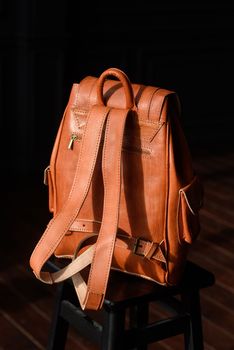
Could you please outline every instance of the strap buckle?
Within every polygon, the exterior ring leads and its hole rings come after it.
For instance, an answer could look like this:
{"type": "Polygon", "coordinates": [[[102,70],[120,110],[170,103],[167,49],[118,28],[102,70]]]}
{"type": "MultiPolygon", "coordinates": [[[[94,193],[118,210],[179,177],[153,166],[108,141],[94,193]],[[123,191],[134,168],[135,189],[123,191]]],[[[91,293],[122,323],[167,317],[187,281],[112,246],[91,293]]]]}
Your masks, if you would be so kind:
{"type": "Polygon", "coordinates": [[[153,259],[166,263],[166,260],[164,250],[162,246],[163,241],[160,243],[153,242],[137,237],[135,240],[132,251],[135,255],[141,256],[146,258],[149,260],[153,259]]]}
{"type": "Polygon", "coordinates": [[[138,252],[138,248],[143,248],[143,242],[147,242],[139,237],[137,237],[136,239],[135,237],[134,247],[133,245],[133,250],[132,250],[134,254],[140,256],[144,256],[144,253],[143,252],[141,253],[138,252]]]}

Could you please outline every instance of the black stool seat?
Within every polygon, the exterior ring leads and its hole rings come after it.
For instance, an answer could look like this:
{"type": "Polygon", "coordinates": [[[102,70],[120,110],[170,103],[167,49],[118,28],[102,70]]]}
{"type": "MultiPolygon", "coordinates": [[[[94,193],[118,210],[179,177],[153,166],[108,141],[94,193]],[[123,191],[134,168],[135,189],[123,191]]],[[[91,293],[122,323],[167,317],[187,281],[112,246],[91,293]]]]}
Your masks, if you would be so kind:
{"type": "MultiPolygon", "coordinates": [[[[175,287],[165,287],[144,279],[112,270],[105,299],[102,310],[96,312],[82,311],[80,307],[72,285],[71,283],[67,282],[58,285],[56,305],[54,312],[52,325],[47,350],[57,350],[65,348],[66,338],[68,328],[70,324],[77,329],[79,333],[93,340],[102,349],[146,349],[148,344],[180,334],[184,334],[185,345],[184,349],[195,350],[203,350],[203,344],[202,325],[201,318],[199,290],[214,285],[214,275],[194,263],[188,262],[186,266],[184,275],[180,284],[175,287]],[[170,312],[171,316],[149,323],[148,319],[150,302],[159,303],[161,307],[170,312]]],[[[49,262],[48,265],[53,272],[58,269],[57,263],[49,262]]]]}

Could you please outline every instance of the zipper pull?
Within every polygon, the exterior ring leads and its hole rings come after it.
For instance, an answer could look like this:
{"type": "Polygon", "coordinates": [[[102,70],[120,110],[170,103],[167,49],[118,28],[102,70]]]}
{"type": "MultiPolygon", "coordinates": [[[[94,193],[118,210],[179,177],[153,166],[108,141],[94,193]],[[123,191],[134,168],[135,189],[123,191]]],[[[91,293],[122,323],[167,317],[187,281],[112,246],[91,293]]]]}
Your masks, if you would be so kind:
{"type": "Polygon", "coordinates": [[[79,137],[75,134],[72,134],[70,140],[70,141],[68,145],[68,149],[71,150],[73,149],[73,145],[74,141],[79,137]]]}

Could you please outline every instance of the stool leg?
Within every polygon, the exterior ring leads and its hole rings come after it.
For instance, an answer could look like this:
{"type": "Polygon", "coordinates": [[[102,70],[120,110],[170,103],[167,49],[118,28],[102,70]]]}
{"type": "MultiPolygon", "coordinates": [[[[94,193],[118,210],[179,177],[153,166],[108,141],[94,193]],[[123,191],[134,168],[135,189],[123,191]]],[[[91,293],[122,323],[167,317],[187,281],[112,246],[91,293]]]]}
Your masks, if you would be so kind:
{"type": "Polygon", "coordinates": [[[122,341],[125,325],[125,309],[121,310],[114,311],[106,310],[105,311],[104,317],[105,316],[102,333],[101,345],[101,349],[104,350],[109,350],[124,349],[123,345],[121,341],[122,341]]]}
{"type": "Polygon", "coordinates": [[[62,284],[62,283],[57,286],[56,297],[55,305],[51,327],[49,335],[48,345],[47,346],[47,350],[63,350],[65,347],[67,336],[68,329],[69,325],[68,322],[63,319],[60,315],[61,303],[63,299],[64,293],[65,288],[66,288],[65,284],[62,284]]]}
{"type": "MultiPolygon", "coordinates": [[[[149,312],[148,303],[146,303],[138,305],[131,307],[130,306],[129,321],[130,328],[140,328],[145,326],[148,324],[148,320],[149,312]]],[[[147,350],[147,344],[143,344],[138,346],[133,350],[147,350]]]]}
{"type": "Polygon", "coordinates": [[[204,350],[203,339],[202,323],[200,303],[199,291],[196,291],[192,292],[186,293],[182,295],[182,301],[186,311],[189,313],[190,317],[190,324],[187,330],[187,332],[185,332],[185,349],[188,350],[204,350]]]}

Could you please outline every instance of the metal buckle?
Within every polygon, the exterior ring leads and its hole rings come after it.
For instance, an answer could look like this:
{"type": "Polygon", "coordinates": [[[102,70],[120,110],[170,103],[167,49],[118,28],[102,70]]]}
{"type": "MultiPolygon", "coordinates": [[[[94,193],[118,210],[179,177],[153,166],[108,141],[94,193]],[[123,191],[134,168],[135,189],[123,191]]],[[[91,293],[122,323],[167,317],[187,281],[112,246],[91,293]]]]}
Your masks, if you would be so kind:
{"type": "Polygon", "coordinates": [[[48,166],[44,169],[44,177],[43,181],[44,185],[48,185],[48,172],[50,169],[50,165],[48,166]]]}
{"type": "Polygon", "coordinates": [[[144,254],[141,254],[137,252],[138,248],[143,246],[140,244],[140,241],[145,241],[139,237],[137,237],[134,243],[133,249],[133,253],[136,255],[140,256],[144,256],[144,254]]]}

